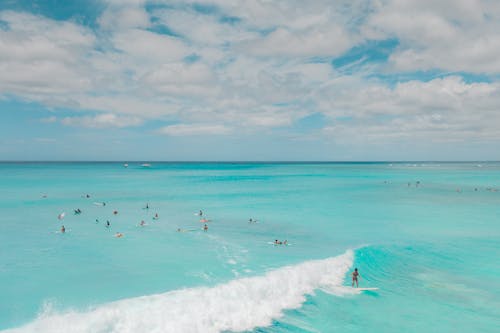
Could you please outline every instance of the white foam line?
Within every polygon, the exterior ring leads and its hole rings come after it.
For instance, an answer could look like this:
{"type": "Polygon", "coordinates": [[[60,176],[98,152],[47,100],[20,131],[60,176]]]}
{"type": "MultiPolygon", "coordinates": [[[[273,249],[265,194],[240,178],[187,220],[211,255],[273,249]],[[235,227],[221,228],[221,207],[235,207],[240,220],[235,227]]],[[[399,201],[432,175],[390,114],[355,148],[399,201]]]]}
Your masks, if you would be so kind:
{"type": "Polygon", "coordinates": [[[342,255],[326,259],[309,261],[292,266],[287,266],[270,271],[262,276],[237,279],[212,287],[200,287],[173,291],[161,294],[132,298],[104,304],[84,312],[72,311],[61,313],[44,313],[32,322],[22,327],[3,331],[8,333],[32,332],[43,333],[94,332],[98,333],[159,332],[196,332],[213,333],[227,330],[234,331],[244,331],[260,326],[269,326],[273,320],[282,316],[284,310],[298,308],[305,300],[305,295],[313,293],[315,289],[325,288],[334,293],[337,288],[340,295],[344,293],[340,287],[347,271],[352,265],[354,254],[350,250],[342,255]]]}

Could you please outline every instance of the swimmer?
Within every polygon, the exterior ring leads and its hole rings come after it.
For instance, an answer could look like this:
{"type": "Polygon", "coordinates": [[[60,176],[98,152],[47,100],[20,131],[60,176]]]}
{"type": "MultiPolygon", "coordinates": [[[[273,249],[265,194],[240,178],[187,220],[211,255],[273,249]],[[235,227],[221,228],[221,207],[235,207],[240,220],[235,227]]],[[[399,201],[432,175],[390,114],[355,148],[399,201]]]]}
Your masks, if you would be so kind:
{"type": "Polygon", "coordinates": [[[102,202],[102,206],[106,206],[106,203],[104,202],[102,202]]]}
{"type": "Polygon", "coordinates": [[[149,209],[149,203],[147,203],[144,209],[149,209]]]}
{"type": "Polygon", "coordinates": [[[144,220],[143,219],[140,223],[140,226],[144,226],[146,224],[144,220]]]}
{"type": "Polygon", "coordinates": [[[99,223],[99,220],[98,219],[94,220],[97,222],[95,223],[99,223]]]}
{"type": "Polygon", "coordinates": [[[276,245],[282,245],[282,242],[276,239],[274,243],[276,245]]]}
{"type": "Polygon", "coordinates": [[[179,228],[178,227],[177,232],[182,232],[182,230],[183,229],[179,228]]]}
{"type": "Polygon", "coordinates": [[[110,222],[108,219],[106,222],[106,227],[109,228],[110,226],[110,222]]]}
{"type": "Polygon", "coordinates": [[[206,223],[203,228],[204,231],[207,231],[208,229],[208,227],[206,223]]]}
{"type": "Polygon", "coordinates": [[[119,232],[118,231],[115,235],[116,238],[120,238],[123,237],[123,234],[119,232]]]}
{"type": "Polygon", "coordinates": [[[43,193],[42,198],[47,198],[47,196],[48,195],[44,194],[43,193]]]}
{"type": "Polygon", "coordinates": [[[286,239],[283,243],[283,245],[287,245],[288,244],[286,239]]]}
{"type": "Polygon", "coordinates": [[[118,213],[118,211],[116,210],[112,212],[114,213],[112,214],[117,215],[118,213]]]}
{"type": "Polygon", "coordinates": [[[86,194],[86,198],[90,198],[90,195],[88,194],[86,194]]]}
{"type": "Polygon", "coordinates": [[[355,283],[356,285],[357,288],[358,286],[358,278],[362,278],[361,277],[359,273],[357,268],[355,268],[354,272],[352,274],[352,286],[353,288],[355,283]]]}
{"type": "Polygon", "coordinates": [[[60,230],[61,233],[65,233],[65,227],[63,224],[60,230]]]}
{"type": "Polygon", "coordinates": [[[159,219],[159,216],[157,212],[153,218],[155,220],[159,219]]]}
{"type": "Polygon", "coordinates": [[[200,216],[204,215],[203,214],[202,210],[200,210],[198,214],[200,216]]]}

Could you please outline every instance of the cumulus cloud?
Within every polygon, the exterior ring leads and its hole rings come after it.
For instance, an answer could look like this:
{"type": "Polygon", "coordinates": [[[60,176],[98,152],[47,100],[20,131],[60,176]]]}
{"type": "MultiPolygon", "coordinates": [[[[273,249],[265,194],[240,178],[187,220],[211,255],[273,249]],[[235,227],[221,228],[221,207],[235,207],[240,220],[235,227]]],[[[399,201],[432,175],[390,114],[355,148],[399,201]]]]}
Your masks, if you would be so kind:
{"type": "MultiPolygon", "coordinates": [[[[32,14],[9,11],[0,12],[0,96],[11,96],[53,107],[63,107],[80,113],[60,119],[63,125],[95,128],[136,126],[155,120],[179,124],[161,128],[156,133],[175,136],[204,135],[221,135],[295,126],[300,119],[317,112],[326,115],[322,135],[339,140],[340,136],[382,140],[416,136],[442,140],[469,138],[498,138],[500,94],[497,76],[500,70],[500,5],[490,1],[364,1],[267,1],[215,0],[178,1],[106,0],[108,6],[92,29],[71,21],[58,21],[32,14]],[[350,74],[337,72],[331,60],[368,41],[395,39],[398,46],[387,55],[388,60],[359,73],[353,65],[350,74]],[[431,80],[419,80],[417,75],[410,80],[397,82],[373,78],[381,74],[389,76],[403,72],[430,70],[449,72],[486,73],[487,82],[467,82],[457,74],[431,80]]],[[[56,116],[41,121],[54,122],[56,116]]]]}
{"type": "Polygon", "coordinates": [[[385,87],[377,84],[365,87],[355,93],[350,90],[346,92],[337,92],[333,90],[328,90],[321,92],[330,95],[330,102],[323,105],[324,113],[330,116],[333,120],[333,124],[326,127],[324,133],[341,141],[349,140],[358,141],[385,141],[400,138],[410,138],[428,141],[463,141],[473,139],[500,139],[500,113],[497,106],[500,101],[500,85],[484,83],[465,83],[460,77],[449,77],[442,79],[436,79],[428,82],[412,81],[399,84],[392,88],[385,87]],[[343,120],[347,116],[351,117],[347,120],[343,120]]]}
{"type": "Polygon", "coordinates": [[[343,28],[333,25],[307,31],[293,32],[280,27],[263,38],[259,38],[243,43],[242,50],[257,56],[283,56],[287,57],[314,56],[337,56],[341,54],[354,44],[343,28]]]}
{"type": "Polygon", "coordinates": [[[399,39],[401,46],[389,59],[395,70],[411,71],[416,70],[442,69],[452,71],[464,71],[476,73],[500,73],[500,61],[496,55],[500,52],[500,3],[489,1],[429,1],[411,0],[407,1],[391,0],[381,4],[369,18],[362,28],[366,37],[379,38],[395,38],[399,39]]]}

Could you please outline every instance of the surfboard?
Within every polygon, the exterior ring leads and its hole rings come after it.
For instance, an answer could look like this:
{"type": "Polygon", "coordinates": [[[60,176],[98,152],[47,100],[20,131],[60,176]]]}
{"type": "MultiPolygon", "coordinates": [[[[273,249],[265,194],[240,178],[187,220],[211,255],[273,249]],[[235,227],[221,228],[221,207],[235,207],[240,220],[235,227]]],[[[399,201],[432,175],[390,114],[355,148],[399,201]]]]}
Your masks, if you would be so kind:
{"type": "Polygon", "coordinates": [[[355,288],[356,290],[363,291],[375,291],[379,289],[380,288],[355,288]]]}

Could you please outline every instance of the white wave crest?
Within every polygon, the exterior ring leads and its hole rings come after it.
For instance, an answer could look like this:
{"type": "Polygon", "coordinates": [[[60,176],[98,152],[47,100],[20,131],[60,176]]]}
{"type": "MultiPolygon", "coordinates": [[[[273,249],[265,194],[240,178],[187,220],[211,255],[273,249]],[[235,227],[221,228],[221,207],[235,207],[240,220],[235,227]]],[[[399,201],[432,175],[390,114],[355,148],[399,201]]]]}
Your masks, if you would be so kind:
{"type": "Polygon", "coordinates": [[[292,266],[287,266],[270,271],[262,276],[238,279],[212,287],[200,287],[173,291],[155,295],[132,298],[105,304],[84,312],[72,311],[61,313],[44,313],[32,322],[22,327],[4,331],[10,333],[31,332],[44,333],[91,332],[99,333],[118,332],[122,333],[135,332],[203,332],[240,331],[249,330],[255,327],[271,325],[272,320],[282,316],[283,310],[298,308],[305,300],[305,295],[313,293],[315,289],[324,288],[335,290],[342,285],[347,270],[351,267],[354,254],[350,250],[342,255],[326,259],[309,261],[292,266]]]}

